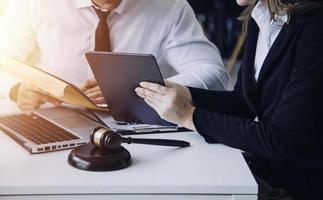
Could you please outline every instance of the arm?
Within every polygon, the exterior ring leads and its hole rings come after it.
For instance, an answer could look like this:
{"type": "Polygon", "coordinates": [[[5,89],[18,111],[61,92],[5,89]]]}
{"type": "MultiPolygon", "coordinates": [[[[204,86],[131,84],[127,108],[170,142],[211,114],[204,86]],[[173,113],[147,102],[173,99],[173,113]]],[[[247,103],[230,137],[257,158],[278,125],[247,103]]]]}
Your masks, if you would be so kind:
{"type": "Polygon", "coordinates": [[[200,88],[216,90],[225,90],[229,81],[227,72],[223,64],[219,51],[216,46],[211,43],[205,36],[203,31],[198,21],[197,20],[193,11],[187,2],[180,0],[176,5],[170,14],[168,19],[170,26],[170,31],[167,35],[166,39],[162,42],[162,47],[164,51],[164,58],[179,74],[168,79],[183,85],[200,88]]]}
{"type": "Polygon", "coordinates": [[[202,109],[196,109],[193,116],[193,120],[196,128],[201,135],[215,140],[232,147],[238,148],[257,155],[283,160],[284,159],[290,159],[290,155],[297,154],[302,157],[302,152],[312,151],[312,153],[320,153],[319,149],[315,150],[318,146],[322,146],[322,142],[319,135],[323,129],[321,118],[323,114],[323,106],[322,108],[323,97],[322,93],[323,89],[323,57],[320,55],[323,50],[323,30],[321,28],[300,41],[299,45],[296,50],[295,63],[291,72],[289,82],[275,111],[269,120],[261,122],[256,122],[246,119],[225,115],[202,109]]]}
{"type": "MultiPolygon", "coordinates": [[[[37,43],[35,37],[35,29],[34,31],[32,20],[35,15],[34,9],[37,3],[32,0],[9,0],[5,13],[2,19],[2,30],[0,34],[0,52],[1,58],[7,57],[13,58],[23,62],[32,63],[35,57],[34,54],[37,48],[37,43]]],[[[17,102],[18,107],[24,110],[31,110],[37,108],[41,105],[46,102],[52,102],[56,105],[61,104],[55,100],[51,98],[43,91],[35,87],[31,84],[27,83],[23,83],[17,84],[13,87],[9,84],[10,88],[6,88],[4,92],[8,93],[12,87],[10,97],[17,102]]],[[[3,60],[1,59],[1,64],[3,64],[3,60]]]]}
{"type": "Polygon", "coordinates": [[[194,88],[189,88],[193,105],[198,108],[208,110],[219,113],[234,116],[248,119],[253,120],[256,116],[249,108],[246,102],[242,92],[241,81],[241,68],[240,70],[237,81],[235,86],[234,91],[213,91],[194,88]]]}
{"type": "MultiPolygon", "coordinates": [[[[281,99],[270,118],[260,122],[256,122],[248,119],[194,107],[191,105],[190,98],[187,98],[188,91],[175,89],[179,85],[165,87],[152,83],[141,83],[141,88],[136,89],[137,94],[144,99],[146,103],[156,110],[162,118],[176,124],[182,125],[193,130],[195,129],[209,142],[213,142],[217,141],[232,147],[241,149],[245,151],[259,156],[282,160],[295,161],[303,156],[309,161],[312,156],[316,157],[322,154],[322,136],[323,126],[322,122],[323,108],[322,104],[323,100],[323,67],[323,57],[320,55],[323,50],[323,29],[316,24],[312,26],[304,28],[307,32],[319,28],[311,34],[304,32],[305,38],[299,38],[299,44],[295,50],[296,54],[293,66],[289,76],[289,81],[285,88],[281,99]]],[[[216,102],[218,97],[224,100],[218,107],[225,106],[225,101],[240,102],[233,99],[238,99],[231,93],[221,93],[216,92],[212,94],[216,102]]],[[[206,95],[207,98],[212,95],[206,95]]]]}

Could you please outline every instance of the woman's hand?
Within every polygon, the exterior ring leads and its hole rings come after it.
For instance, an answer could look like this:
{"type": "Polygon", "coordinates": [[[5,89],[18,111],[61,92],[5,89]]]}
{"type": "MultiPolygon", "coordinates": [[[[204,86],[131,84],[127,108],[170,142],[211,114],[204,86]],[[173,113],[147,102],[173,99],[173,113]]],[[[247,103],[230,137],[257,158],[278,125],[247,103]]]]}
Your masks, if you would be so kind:
{"type": "Polygon", "coordinates": [[[91,79],[91,80],[86,81],[84,85],[81,87],[81,91],[82,91],[96,104],[106,104],[106,102],[100,89],[98,85],[96,80],[95,79],[91,79]]]}
{"type": "Polygon", "coordinates": [[[24,82],[20,84],[17,96],[17,103],[18,107],[22,110],[33,110],[38,108],[43,104],[47,102],[54,104],[56,106],[60,106],[61,102],[51,97],[45,92],[37,87],[36,87],[31,84],[24,82]]]}
{"type": "Polygon", "coordinates": [[[145,82],[140,83],[140,87],[136,88],[136,92],[138,96],[144,99],[147,104],[157,111],[161,118],[168,121],[190,129],[195,130],[193,122],[193,113],[195,109],[192,105],[192,98],[188,88],[184,87],[172,82],[166,81],[166,87],[162,86],[158,84],[145,82]]]}

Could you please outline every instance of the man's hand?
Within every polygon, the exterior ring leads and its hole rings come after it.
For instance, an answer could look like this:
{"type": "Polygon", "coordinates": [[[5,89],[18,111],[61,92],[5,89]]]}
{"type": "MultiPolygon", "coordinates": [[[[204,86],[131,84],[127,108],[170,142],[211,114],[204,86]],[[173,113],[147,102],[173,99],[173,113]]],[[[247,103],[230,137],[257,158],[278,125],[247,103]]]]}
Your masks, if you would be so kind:
{"type": "Polygon", "coordinates": [[[195,130],[195,127],[193,123],[193,113],[195,109],[192,105],[192,98],[188,88],[178,85],[178,84],[166,81],[166,87],[153,83],[142,82],[139,87],[135,90],[138,96],[144,99],[147,104],[157,111],[161,118],[173,123],[183,126],[192,130],[195,130]]]}
{"type": "Polygon", "coordinates": [[[22,84],[21,82],[18,92],[17,99],[17,103],[18,107],[22,110],[31,110],[39,108],[41,105],[47,102],[54,104],[56,106],[60,106],[61,102],[51,97],[42,90],[36,87],[31,84],[24,82],[22,84]]]}
{"type": "Polygon", "coordinates": [[[106,104],[106,102],[100,89],[98,85],[96,80],[94,79],[93,79],[86,81],[86,82],[81,88],[81,89],[94,103],[99,104],[106,104]]]}

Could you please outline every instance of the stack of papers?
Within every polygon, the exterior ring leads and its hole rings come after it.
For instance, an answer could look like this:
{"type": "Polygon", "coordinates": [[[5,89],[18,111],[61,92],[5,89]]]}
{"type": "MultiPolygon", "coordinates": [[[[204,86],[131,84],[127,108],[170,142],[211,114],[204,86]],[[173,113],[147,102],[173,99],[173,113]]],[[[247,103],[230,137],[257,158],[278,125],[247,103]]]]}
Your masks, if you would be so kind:
{"type": "Polygon", "coordinates": [[[128,123],[115,121],[112,116],[108,113],[104,112],[97,112],[91,111],[92,115],[96,118],[96,120],[108,127],[118,132],[126,134],[137,134],[150,133],[171,132],[177,132],[179,128],[177,127],[179,126],[161,126],[157,125],[139,124],[130,124],[128,123]]]}

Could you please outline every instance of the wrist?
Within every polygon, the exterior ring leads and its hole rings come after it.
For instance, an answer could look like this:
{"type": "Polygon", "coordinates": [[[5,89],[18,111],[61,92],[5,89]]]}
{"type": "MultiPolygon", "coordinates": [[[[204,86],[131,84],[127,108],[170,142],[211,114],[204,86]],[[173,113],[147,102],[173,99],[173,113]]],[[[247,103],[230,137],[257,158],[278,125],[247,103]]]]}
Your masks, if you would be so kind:
{"type": "MultiPolygon", "coordinates": [[[[186,92],[185,90],[186,96],[186,97],[188,101],[191,105],[193,105],[193,101],[191,93],[188,87],[185,87],[186,92]]],[[[194,109],[193,112],[195,109],[194,107],[194,109]]]]}
{"type": "Polygon", "coordinates": [[[196,108],[195,107],[190,105],[187,109],[186,115],[183,118],[182,124],[181,122],[180,125],[191,130],[195,131],[195,128],[193,120],[193,115],[196,108]]]}

